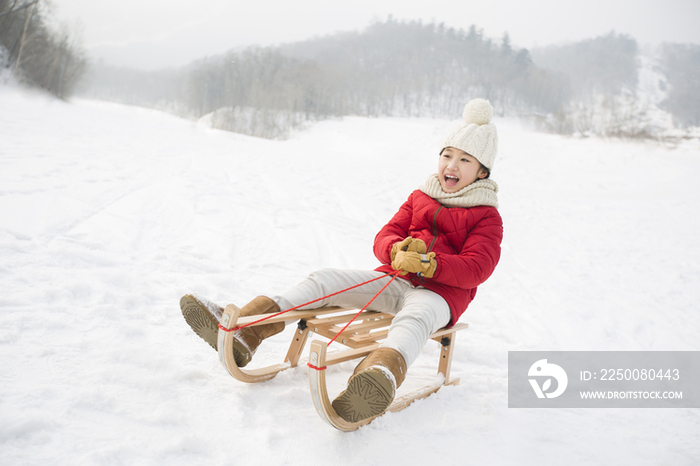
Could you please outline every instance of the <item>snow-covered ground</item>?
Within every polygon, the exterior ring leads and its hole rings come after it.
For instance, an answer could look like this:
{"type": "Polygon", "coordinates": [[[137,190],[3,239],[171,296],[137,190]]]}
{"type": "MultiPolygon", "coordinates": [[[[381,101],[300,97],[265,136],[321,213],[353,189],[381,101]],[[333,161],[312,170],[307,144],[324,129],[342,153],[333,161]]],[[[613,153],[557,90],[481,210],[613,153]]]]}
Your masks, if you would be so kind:
{"type": "MultiPolygon", "coordinates": [[[[670,149],[650,143],[568,138],[526,131],[516,121],[497,119],[501,153],[492,176],[499,184],[505,235],[501,262],[461,320],[471,327],[459,335],[452,373],[463,382],[351,433],[341,433],[323,423],[312,407],[305,366],[294,368],[263,384],[243,385],[226,374],[213,351],[188,329],[177,306],[181,294],[194,291],[217,302],[243,304],[256,295],[282,292],[319,267],[373,268],[378,265],[370,249],[375,234],[405,199],[435,169],[437,143],[452,122],[426,119],[345,119],[320,123],[286,141],[269,141],[213,130],[157,111],[91,101],[61,102],[6,86],[0,92],[0,465],[239,465],[609,464],[644,465],[693,465],[700,459],[700,411],[696,409],[508,409],[507,404],[507,353],[513,350],[699,350],[700,232],[700,151],[695,147],[670,149]]],[[[431,341],[409,373],[407,389],[433,379],[438,349],[431,341]]],[[[259,349],[257,361],[273,361],[284,353],[292,327],[259,349]]],[[[340,391],[354,364],[347,363],[328,369],[329,391],[340,391]]]]}

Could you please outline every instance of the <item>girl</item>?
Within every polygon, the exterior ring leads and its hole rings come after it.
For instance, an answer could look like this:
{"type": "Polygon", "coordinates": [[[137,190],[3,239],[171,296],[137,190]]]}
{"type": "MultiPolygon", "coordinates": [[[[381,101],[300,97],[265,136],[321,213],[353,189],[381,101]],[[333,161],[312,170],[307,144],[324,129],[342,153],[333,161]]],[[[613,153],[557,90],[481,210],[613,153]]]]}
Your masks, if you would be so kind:
{"type": "MultiPolygon", "coordinates": [[[[454,325],[475,296],[477,287],[491,275],[498,263],[503,230],[501,218],[497,210],[497,184],[489,178],[496,157],[497,145],[496,127],[491,123],[493,108],[487,100],[474,99],[465,106],[462,122],[447,134],[440,148],[437,173],[430,176],[423,187],[413,192],[395,215],[378,233],[374,242],[374,253],[382,264],[374,271],[323,269],[315,272],[286,293],[271,297],[259,296],[242,308],[242,316],[280,312],[348,287],[397,270],[401,273],[367,308],[395,315],[385,341],[356,367],[346,389],[332,403],[338,415],[350,422],[356,422],[382,413],[388,408],[409,367],[415,360],[431,334],[445,326],[454,325]]],[[[223,309],[211,303],[186,294],[180,304],[184,317],[194,331],[216,349],[219,323],[223,309]]],[[[284,329],[284,322],[240,329],[235,333],[234,356],[240,368],[247,364],[262,341],[284,329]]],[[[312,304],[309,308],[333,306],[363,308],[386,284],[379,280],[312,304]]]]}

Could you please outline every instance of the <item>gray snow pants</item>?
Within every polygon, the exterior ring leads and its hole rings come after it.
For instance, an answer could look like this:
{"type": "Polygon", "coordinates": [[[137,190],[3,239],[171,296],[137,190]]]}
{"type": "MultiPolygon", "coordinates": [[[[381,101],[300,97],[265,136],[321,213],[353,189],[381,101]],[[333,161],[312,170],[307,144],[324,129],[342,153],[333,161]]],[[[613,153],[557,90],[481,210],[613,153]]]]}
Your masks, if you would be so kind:
{"type": "MultiPolygon", "coordinates": [[[[421,287],[415,287],[408,281],[397,278],[373,301],[368,310],[384,312],[395,316],[389,328],[388,336],[379,346],[392,348],[400,352],[404,357],[408,367],[415,361],[431,334],[448,324],[451,317],[450,309],[446,301],[439,294],[421,287]]],[[[303,281],[285,293],[272,297],[283,310],[297,306],[385,274],[381,272],[360,270],[330,269],[326,268],[312,273],[303,281]]],[[[366,305],[373,296],[381,290],[392,277],[387,277],[315,303],[304,308],[311,309],[327,306],[353,307],[359,310],[366,305]]]]}

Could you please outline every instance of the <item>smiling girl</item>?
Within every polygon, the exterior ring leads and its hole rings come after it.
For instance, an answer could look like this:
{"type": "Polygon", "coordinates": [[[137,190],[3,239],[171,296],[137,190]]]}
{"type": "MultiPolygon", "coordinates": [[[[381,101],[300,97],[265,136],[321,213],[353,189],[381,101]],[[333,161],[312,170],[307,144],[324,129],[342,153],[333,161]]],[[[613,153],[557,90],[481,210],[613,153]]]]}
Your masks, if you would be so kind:
{"type": "MultiPolygon", "coordinates": [[[[497,184],[489,178],[496,155],[497,145],[496,127],[490,123],[494,109],[485,99],[474,99],[465,106],[462,123],[448,133],[440,148],[437,173],[429,177],[424,187],[412,192],[396,214],[378,233],[374,242],[374,253],[382,264],[375,271],[328,269],[318,270],[286,293],[271,297],[260,296],[242,308],[242,316],[280,312],[397,270],[403,271],[366,309],[395,314],[385,341],[357,366],[345,390],[332,402],[336,412],[347,421],[356,422],[382,413],[388,408],[405,377],[407,369],[415,360],[432,333],[443,327],[454,325],[474,298],[478,286],[492,274],[499,260],[503,232],[502,221],[497,209],[497,184]]],[[[216,349],[218,326],[222,308],[187,294],[181,301],[181,308],[187,322],[196,333],[216,349]]],[[[234,356],[240,368],[248,363],[262,341],[284,329],[283,323],[242,328],[235,333],[234,356]]],[[[310,308],[333,306],[363,308],[385,285],[379,280],[347,292],[315,302],[310,308]]]]}

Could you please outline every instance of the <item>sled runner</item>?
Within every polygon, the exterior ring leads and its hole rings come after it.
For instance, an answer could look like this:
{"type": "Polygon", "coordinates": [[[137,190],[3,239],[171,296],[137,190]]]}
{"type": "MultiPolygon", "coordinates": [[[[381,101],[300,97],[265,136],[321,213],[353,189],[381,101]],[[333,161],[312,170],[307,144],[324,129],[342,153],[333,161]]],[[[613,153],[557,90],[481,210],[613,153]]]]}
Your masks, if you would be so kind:
{"type": "MultiPolygon", "coordinates": [[[[366,356],[379,346],[381,340],[386,338],[393,315],[370,311],[364,311],[359,314],[353,309],[330,307],[308,310],[293,310],[261,321],[260,316],[240,317],[240,309],[230,303],[224,310],[218,335],[218,350],[221,363],[234,378],[247,383],[261,382],[272,378],[280,371],[297,366],[309,336],[312,333],[344,346],[349,349],[327,353],[327,343],[316,339],[310,343],[309,362],[309,382],[314,405],[321,418],[332,426],[343,431],[351,431],[369,423],[378,416],[355,423],[348,422],[338,416],[331,404],[326,387],[325,368],[331,365],[366,356]],[[233,343],[234,333],[230,330],[245,325],[255,326],[288,321],[300,321],[283,363],[252,369],[238,367],[233,356],[233,343]]],[[[398,398],[389,406],[388,411],[395,412],[400,411],[416,400],[424,398],[435,392],[445,385],[457,385],[460,379],[449,379],[456,332],[466,328],[468,324],[458,324],[453,327],[441,329],[430,337],[441,344],[437,382],[398,398]]]]}

